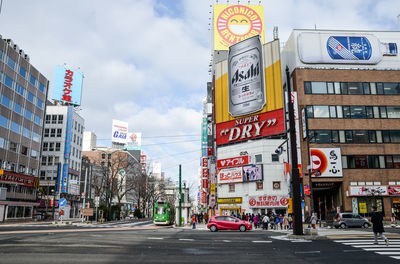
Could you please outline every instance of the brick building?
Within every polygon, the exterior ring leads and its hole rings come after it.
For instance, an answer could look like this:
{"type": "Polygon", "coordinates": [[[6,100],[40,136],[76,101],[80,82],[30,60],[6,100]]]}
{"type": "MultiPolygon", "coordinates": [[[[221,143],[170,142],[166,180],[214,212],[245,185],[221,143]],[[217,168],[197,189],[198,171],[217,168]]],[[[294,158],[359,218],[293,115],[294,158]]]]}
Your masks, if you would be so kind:
{"type": "Polygon", "coordinates": [[[387,32],[294,30],[284,48],[282,54],[283,79],[286,87],[285,70],[288,66],[293,89],[297,98],[298,127],[301,159],[306,213],[311,213],[310,190],[313,198],[314,210],[324,220],[330,220],[337,211],[350,211],[366,216],[370,215],[372,206],[376,205],[388,221],[393,216],[400,217],[400,88],[400,58],[396,48],[400,46],[400,32],[387,32]],[[312,165],[310,169],[313,173],[311,186],[308,168],[310,152],[312,165]]]}

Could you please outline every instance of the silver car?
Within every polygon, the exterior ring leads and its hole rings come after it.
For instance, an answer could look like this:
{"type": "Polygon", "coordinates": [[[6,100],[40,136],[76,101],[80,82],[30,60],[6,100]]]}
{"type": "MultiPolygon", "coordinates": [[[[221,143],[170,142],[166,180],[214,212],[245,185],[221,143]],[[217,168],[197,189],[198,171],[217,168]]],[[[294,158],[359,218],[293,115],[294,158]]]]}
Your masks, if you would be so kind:
{"type": "Polygon", "coordinates": [[[333,224],[335,228],[360,227],[362,227],[367,228],[371,226],[371,224],[369,220],[357,214],[349,213],[340,213],[335,216],[333,224]]]}

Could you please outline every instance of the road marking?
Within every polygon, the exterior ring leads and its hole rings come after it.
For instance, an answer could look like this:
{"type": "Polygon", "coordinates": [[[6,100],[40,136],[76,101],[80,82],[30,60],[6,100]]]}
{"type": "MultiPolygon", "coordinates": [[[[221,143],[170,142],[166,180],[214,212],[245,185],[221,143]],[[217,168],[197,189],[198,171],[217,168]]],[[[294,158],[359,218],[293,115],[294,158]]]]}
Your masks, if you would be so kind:
{"type": "Polygon", "coordinates": [[[230,243],[232,241],[230,240],[221,240],[224,242],[230,243]]]}
{"type": "Polygon", "coordinates": [[[361,249],[359,250],[343,250],[343,252],[360,252],[364,250],[361,249]]]}
{"type": "Polygon", "coordinates": [[[118,247],[120,246],[108,245],[99,245],[93,244],[95,245],[85,244],[48,244],[44,245],[36,244],[20,244],[16,243],[18,244],[1,244],[1,247],[62,247],[82,247],[97,248],[101,248],[118,247]]]}
{"type": "MultiPolygon", "coordinates": [[[[370,244],[373,242],[347,242],[342,244],[346,245],[363,245],[370,244]]],[[[400,242],[396,241],[397,242],[390,241],[390,244],[399,245],[400,245],[400,242]]],[[[383,242],[380,243],[383,245],[385,245],[385,243],[383,242]]]]}
{"type": "Polygon", "coordinates": [[[370,245],[355,245],[352,247],[359,248],[382,248],[380,247],[385,248],[399,248],[400,250],[400,245],[391,245],[387,246],[382,244],[380,245],[368,244],[370,245]]]}
{"type": "MultiPolygon", "coordinates": [[[[358,242],[374,242],[374,239],[370,239],[358,240],[349,239],[345,240],[332,240],[335,242],[341,243],[345,243],[349,242],[347,243],[358,242]]],[[[398,239],[390,239],[390,242],[400,242],[400,240],[398,239]]],[[[378,239],[378,242],[384,242],[384,240],[380,239],[378,239]]]]}
{"type": "Polygon", "coordinates": [[[374,252],[381,255],[400,255],[400,252],[374,252]]]}
{"type": "Polygon", "coordinates": [[[313,242],[310,240],[293,240],[290,242],[294,243],[298,243],[309,242],[313,242]]]}
{"type": "Polygon", "coordinates": [[[272,243],[272,241],[251,241],[254,243],[272,243]]]}
{"type": "Polygon", "coordinates": [[[392,258],[396,259],[400,259],[400,257],[396,256],[392,256],[392,258]]]}
{"type": "Polygon", "coordinates": [[[146,239],[155,240],[162,240],[165,238],[155,237],[149,237],[146,239]]]}
{"type": "Polygon", "coordinates": [[[295,254],[313,254],[320,253],[320,251],[304,251],[300,252],[295,252],[295,254]]]}
{"type": "Polygon", "coordinates": [[[181,241],[194,241],[194,239],[178,239],[181,241]]]}
{"type": "Polygon", "coordinates": [[[369,251],[391,251],[396,250],[396,248],[392,248],[388,247],[389,248],[364,248],[364,250],[369,251]]]}

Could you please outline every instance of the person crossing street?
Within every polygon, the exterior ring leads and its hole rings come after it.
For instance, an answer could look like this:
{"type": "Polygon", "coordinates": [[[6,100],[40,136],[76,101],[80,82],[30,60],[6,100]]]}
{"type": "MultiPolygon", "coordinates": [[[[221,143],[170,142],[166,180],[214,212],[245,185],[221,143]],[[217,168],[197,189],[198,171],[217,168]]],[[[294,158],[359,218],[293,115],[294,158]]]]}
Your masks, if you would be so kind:
{"type": "Polygon", "coordinates": [[[383,224],[383,217],[381,213],[377,211],[377,207],[376,206],[372,206],[372,210],[373,212],[371,217],[371,221],[373,225],[374,239],[374,244],[378,244],[378,240],[377,238],[379,234],[383,240],[384,239],[386,246],[389,246],[389,241],[385,236],[383,233],[385,232],[383,224]]]}

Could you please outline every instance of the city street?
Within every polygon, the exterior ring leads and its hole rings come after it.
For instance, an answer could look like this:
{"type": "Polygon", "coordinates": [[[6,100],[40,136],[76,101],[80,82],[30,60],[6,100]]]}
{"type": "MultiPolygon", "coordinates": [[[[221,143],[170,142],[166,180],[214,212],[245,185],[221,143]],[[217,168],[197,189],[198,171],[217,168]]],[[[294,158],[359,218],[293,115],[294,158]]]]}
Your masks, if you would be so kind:
{"type": "Polygon", "coordinates": [[[372,237],[370,229],[346,230],[323,230],[328,236],[328,240],[321,240],[287,239],[286,232],[255,230],[242,233],[237,231],[223,231],[212,233],[202,225],[196,230],[188,228],[156,227],[148,221],[139,223],[129,223],[101,225],[97,227],[87,227],[81,226],[58,228],[41,226],[17,227],[2,227],[0,233],[0,250],[1,254],[0,263],[55,263],[91,263],[140,263],[145,262],[194,263],[245,263],[257,261],[275,263],[363,263],[368,262],[393,263],[397,260],[391,257],[400,257],[400,234],[387,234],[392,244],[388,247],[381,241],[379,246],[372,246],[372,237]]]}

